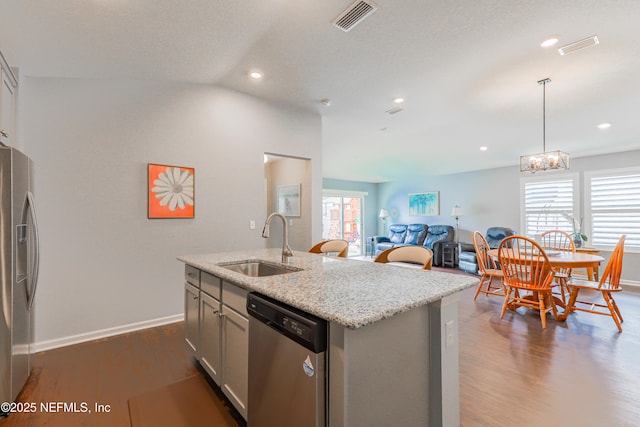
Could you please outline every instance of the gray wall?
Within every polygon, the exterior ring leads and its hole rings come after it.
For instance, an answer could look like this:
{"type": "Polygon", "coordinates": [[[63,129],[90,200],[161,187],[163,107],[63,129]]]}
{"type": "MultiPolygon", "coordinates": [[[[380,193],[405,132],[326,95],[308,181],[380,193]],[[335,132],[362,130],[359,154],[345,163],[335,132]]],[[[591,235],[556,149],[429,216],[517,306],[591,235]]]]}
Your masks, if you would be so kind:
{"type": "MultiPolygon", "coordinates": [[[[397,212],[396,216],[388,220],[388,224],[397,223],[418,223],[455,225],[455,219],[450,216],[452,207],[457,204],[462,207],[464,214],[459,223],[460,241],[471,242],[472,231],[479,230],[485,232],[489,226],[508,226],[520,232],[520,183],[522,176],[518,167],[502,168],[439,176],[415,175],[399,181],[379,184],[379,207],[388,209],[391,214],[397,212]],[[427,191],[440,191],[440,216],[434,217],[408,216],[408,193],[424,192],[427,191]]],[[[571,159],[571,173],[578,173],[580,177],[580,204],[584,201],[583,193],[584,171],[590,171],[640,166],[640,150],[613,154],[571,159]]],[[[622,276],[625,282],[640,285],[640,254],[634,253],[628,248],[625,254],[622,276]]],[[[603,256],[607,257],[611,254],[604,251],[603,256]]],[[[581,205],[581,212],[585,211],[581,205]]]]}
{"type": "Polygon", "coordinates": [[[260,234],[266,215],[263,152],[274,152],[311,159],[311,236],[321,237],[321,121],[319,116],[271,104],[249,96],[212,86],[145,81],[58,79],[22,77],[21,85],[21,129],[22,147],[35,161],[36,198],[41,232],[41,271],[36,306],[35,340],[44,348],[115,332],[147,322],[178,317],[183,314],[183,266],[175,259],[177,255],[265,247],[260,234]],[[195,219],[148,220],[146,208],[147,162],[195,167],[195,219]],[[249,220],[256,220],[256,230],[249,230],[249,220]]]}

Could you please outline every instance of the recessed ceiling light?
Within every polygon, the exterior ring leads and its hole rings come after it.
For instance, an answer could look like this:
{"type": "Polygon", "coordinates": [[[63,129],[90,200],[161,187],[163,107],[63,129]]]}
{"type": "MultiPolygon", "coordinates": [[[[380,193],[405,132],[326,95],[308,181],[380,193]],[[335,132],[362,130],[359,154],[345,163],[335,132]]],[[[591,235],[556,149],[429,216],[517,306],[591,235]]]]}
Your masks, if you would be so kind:
{"type": "Polygon", "coordinates": [[[606,123],[602,123],[597,126],[600,129],[607,129],[611,127],[611,123],[605,122],[606,123]]]}
{"type": "Polygon", "coordinates": [[[261,72],[257,71],[253,71],[249,73],[249,75],[250,77],[257,80],[262,78],[263,76],[263,74],[261,72]]]}
{"type": "Polygon", "coordinates": [[[331,106],[331,100],[327,98],[324,98],[320,101],[323,106],[327,107],[331,106]]]}
{"type": "Polygon", "coordinates": [[[397,104],[403,103],[405,101],[404,98],[400,97],[398,97],[394,99],[394,102],[397,104]]]}
{"type": "Polygon", "coordinates": [[[482,151],[487,151],[488,149],[488,147],[486,146],[481,146],[480,149],[482,151]]]}
{"type": "Polygon", "coordinates": [[[552,36],[543,41],[540,46],[544,48],[550,47],[556,44],[559,40],[560,39],[556,36],[552,36]]]}

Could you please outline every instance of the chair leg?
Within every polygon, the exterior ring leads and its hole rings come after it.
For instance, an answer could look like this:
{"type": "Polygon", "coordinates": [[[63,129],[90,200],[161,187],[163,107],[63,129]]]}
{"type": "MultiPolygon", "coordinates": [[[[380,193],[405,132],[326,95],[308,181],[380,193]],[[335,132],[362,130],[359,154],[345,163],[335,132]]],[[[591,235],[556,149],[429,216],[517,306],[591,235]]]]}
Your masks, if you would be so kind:
{"type": "Polygon", "coordinates": [[[564,309],[564,313],[563,314],[559,316],[558,320],[564,321],[573,310],[574,312],[574,307],[578,297],[579,292],[579,288],[574,287],[570,287],[570,295],[569,300],[567,304],[564,309]]]}
{"type": "Polygon", "coordinates": [[[538,307],[540,314],[543,329],[546,329],[546,313],[545,300],[545,296],[542,292],[538,292],[538,307]]]}
{"type": "Polygon", "coordinates": [[[603,296],[611,313],[611,317],[612,317],[618,328],[619,332],[622,332],[622,330],[620,322],[618,318],[616,310],[614,306],[613,300],[609,292],[603,292],[603,296]]]}
{"type": "Polygon", "coordinates": [[[505,292],[505,298],[501,313],[500,317],[501,319],[503,318],[507,308],[511,294],[513,288],[507,287],[507,292],[505,292]]]}
{"type": "Polygon", "coordinates": [[[621,323],[625,322],[624,321],[620,311],[612,295],[609,292],[609,295],[611,299],[612,304],[616,312],[621,323]]]}
{"type": "Polygon", "coordinates": [[[486,279],[486,275],[483,274],[477,287],[473,300],[475,301],[482,290],[483,285],[486,279]]]}

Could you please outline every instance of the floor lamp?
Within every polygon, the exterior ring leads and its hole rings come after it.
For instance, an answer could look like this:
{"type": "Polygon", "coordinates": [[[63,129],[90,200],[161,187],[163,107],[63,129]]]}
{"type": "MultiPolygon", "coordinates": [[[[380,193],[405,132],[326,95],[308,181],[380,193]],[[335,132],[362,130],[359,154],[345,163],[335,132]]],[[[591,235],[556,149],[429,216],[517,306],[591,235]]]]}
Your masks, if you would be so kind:
{"type": "Polygon", "coordinates": [[[389,217],[388,211],[384,208],[380,210],[379,214],[379,218],[381,218],[383,222],[383,234],[387,233],[386,232],[386,218],[389,217]]]}
{"type": "Polygon", "coordinates": [[[459,236],[458,232],[459,226],[459,218],[464,215],[462,209],[459,205],[455,205],[452,210],[451,215],[453,217],[455,217],[456,223],[456,229],[455,233],[456,239],[456,243],[460,242],[459,241],[459,236]]]}

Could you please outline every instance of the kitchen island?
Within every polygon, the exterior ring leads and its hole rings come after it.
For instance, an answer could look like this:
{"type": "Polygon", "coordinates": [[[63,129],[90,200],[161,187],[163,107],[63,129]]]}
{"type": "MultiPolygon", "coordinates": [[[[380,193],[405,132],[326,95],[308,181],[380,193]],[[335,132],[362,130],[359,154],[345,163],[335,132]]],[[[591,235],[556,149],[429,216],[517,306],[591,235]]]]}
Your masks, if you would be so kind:
{"type": "Polygon", "coordinates": [[[415,426],[459,425],[457,303],[460,291],[479,282],[475,277],[415,269],[298,252],[289,261],[289,266],[301,270],[289,273],[265,277],[252,277],[224,268],[221,264],[257,259],[280,264],[281,251],[277,249],[258,250],[181,256],[177,258],[190,268],[234,284],[243,289],[257,292],[329,321],[328,370],[328,403],[327,426],[387,426],[392,425],[415,426]]]}

